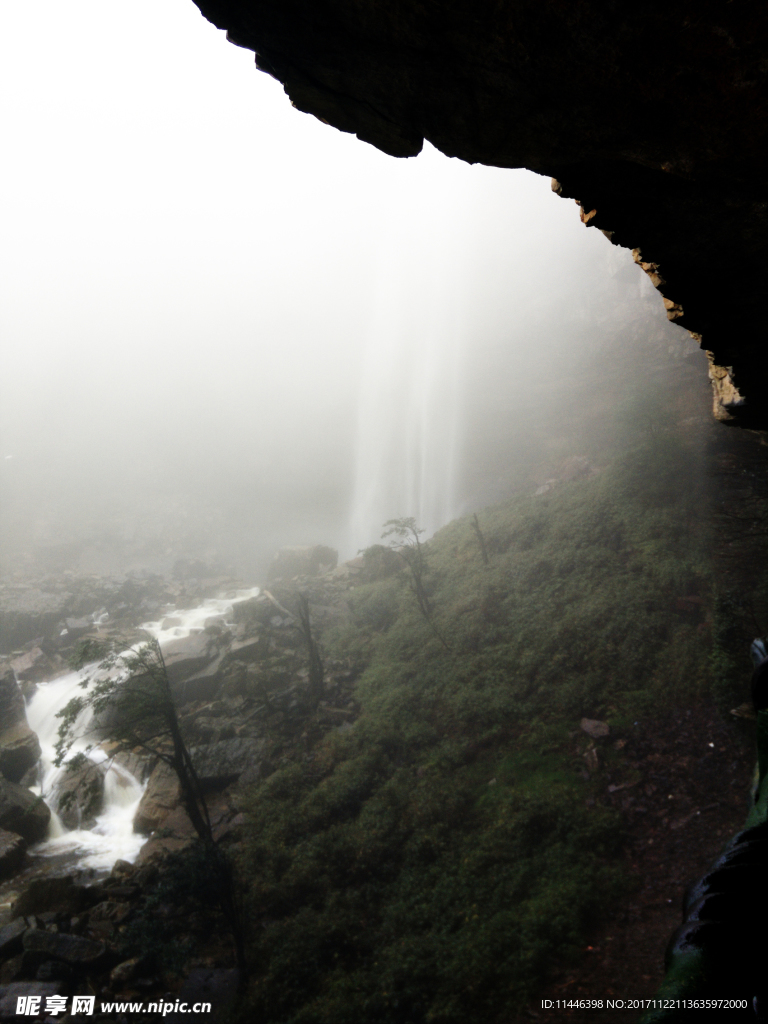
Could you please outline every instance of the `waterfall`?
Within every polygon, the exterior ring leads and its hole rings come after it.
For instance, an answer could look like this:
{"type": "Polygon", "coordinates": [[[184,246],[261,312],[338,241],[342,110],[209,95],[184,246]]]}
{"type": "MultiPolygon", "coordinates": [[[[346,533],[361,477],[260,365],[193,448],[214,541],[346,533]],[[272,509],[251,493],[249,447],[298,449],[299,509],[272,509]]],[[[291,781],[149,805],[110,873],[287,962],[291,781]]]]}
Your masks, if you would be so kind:
{"type": "Polygon", "coordinates": [[[376,278],[370,325],[365,342],[358,406],[354,481],[349,525],[350,555],[380,539],[383,523],[389,519],[412,516],[428,536],[456,515],[457,474],[460,451],[462,326],[459,313],[457,270],[449,264],[447,249],[432,237],[429,257],[407,241],[390,237],[376,278]]]}
{"type": "MultiPolygon", "coordinates": [[[[106,772],[103,810],[92,829],[67,830],[54,809],[61,786],[67,775],[67,766],[56,767],[54,760],[60,720],[56,716],[72,698],[83,694],[82,682],[93,675],[98,666],[94,664],[51,681],[38,684],[37,690],[27,705],[27,717],[30,727],[37,733],[41,748],[40,773],[41,783],[37,790],[51,807],[51,821],[47,840],[35,847],[32,852],[43,857],[74,853],[82,867],[109,870],[116,859],[134,860],[146,838],[133,832],[133,818],[144,788],[132,774],[112,760],[106,772]]],[[[106,762],[109,756],[98,747],[86,753],[86,736],[91,713],[86,709],[77,724],[78,737],[69,754],[85,753],[92,763],[106,762]]]]}
{"type": "MultiPolygon", "coordinates": [[[[40,785],[32,789],[52,807],[48,838],[30,850],[33,855],[47,857],[70,855],[84,868],[109,871],[117,859],[134,861],[147,837],[133,832],[133,819],[145,787],[127,769],[117,763],[99,746],[88,751],[88,727],[92,716],[89,708],[84,711],[76,724],[77,737],[67,757],[83,752],[93,764],[106,763],[103,809],[91,829],[67,829],[54,809],[67,773],[67,766],[55,767],[54,760],[60,720],[57,715],[73,697],[83,695],[82,683],[88,678],[93,682],[99,671],[97,662],[51,681],[38,684],[36,691],[27,704],[27,718],[30,726],[37,734],[41,748],[39,771],[40,785]]],[[[193,609],[169,609],[161,620],[144,623],[141,628],[157,638],[161,645],[172,639],[183,638],[201,630],[214,618],[225,622],[231,617],[233,605],[257,595],[260,589],[251,588],[226,597],[209,599],[193,609]]]]}

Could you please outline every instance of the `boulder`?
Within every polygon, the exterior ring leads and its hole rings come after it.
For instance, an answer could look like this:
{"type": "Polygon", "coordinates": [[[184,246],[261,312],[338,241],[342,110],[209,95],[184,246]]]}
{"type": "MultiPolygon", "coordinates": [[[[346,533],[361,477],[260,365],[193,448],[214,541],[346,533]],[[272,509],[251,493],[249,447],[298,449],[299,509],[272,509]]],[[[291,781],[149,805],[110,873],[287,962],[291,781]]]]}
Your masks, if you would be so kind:
{"type": "Polygon", "coordinates": [[[0,676],[0,756],[0,773],[7,779],[15,783],[20,782],[25,773],[36,764],[40,756],[40,748],[37,736],[28,726],[23,696],[16,681],[13,668],[8,665],[0,676]]]}
{"type": "Polygon", "coordinates": [[[6,664],[0,671],[0,727],[7,729],[19,724],[27,722],[24,700],[11,664],[6,664]]]}
{"type": "Polygon", "coordinates": [[[18,834],[30,843],[38,842],[46,837],[50,818],[50,810],[40,797],[37,797],[28,790],[8,780],[0,779],[0,829],[18,834]]]}
{"type": "Polygon", "coordinates": [[[192,633],[186,637],[178,638],[170,641],[163,647],[163,656],[167,671],[169,682],[173,688],[181,682],[198,673],[218,656],[219,652],[216,637],[204,631],[192,633]]]}
{"type": "Polygon", "coordinates": [[[9,878],[16,872],[22,863],[28,843],[18,834],[0,829],[0,880],[9,878]]]}
{"type": "Polygon", "coordinates": [[[274,607],[268,598],[263,593],[233,604],[232,619],[235,624],[252,626],[257,625],[267,625],[274,612],[274,607]]]}
{"type": "Polygon", "coordinates": [[[159,828],[168,816],[180,804],[181,790],[177,776],[165,762],[159,762],[152,771],[134,818],[133,825],[135,831],[147,835],[159,828]]]}
{"type": "Polygon", "coordinates": [[[31,927],[24,934],[22,940],[23,949],[28,952],[43,954],[47,957],[77,966],[88,967],[95,965],[103,958],[106,951],[104,943],[91,940],[77,935],[47,931],[31,927]]]}
{"type": "Polygon", "coordinates": [[[5,985],[0,985],[0,1020],[16,1020],[17,1003],[18,997],[37,997],[42,1001],[39,1005],[44,1006],[47,997],[60,994],[60,983],[56,981],[45,982],[39,981],[15,981],[5,985]]]}
{"type": "Polygon", "coordinates": [[[226,655],[219,655],[201,670],[185,678],[173,682],[171,688],[175,699],[180,706],[200,700],[214,700],[218,694],[224,679],[223,664],[226,655]]]}
{"type": "Polygon", "coordinates": [[[44,877],[32,879],[12,904],[11,911],[12,920],[50,912],[69,914],[78,914],[89,903],[89,892],[87,887],[77,884],[71,876],[62,876],[58,877],[44,877]]]}
{"type": "Polygon", "coordinates": [[[19,682],[41,682],[49,679],[58,671],[58,667],[40,647],[36,646],[11,661],[11,666],[19,682]]]}
{"type": "Polygon", "coordinates": [[[35,588],[28,588],[19,593],[11,593],[4,595],[0,604],[0,650],[9,651],[19,648],[41,637],[49,636],[54,631],[57,624],[69,614],[73,598],[72,594],[68,592],[49,593],[35,588]]]}
{"type": "Polygon", "coordinates": [[[208,789],[222,788],[237,780],[245,771],[254,768],[262,760],[266,746],[266,741],[262,739],[236,737],[192,748],[190,754],[201,785],[208,789]]]}
{"type": "Polygon", "coordinates": [[[594,739],[605,737],[610,734],[610,728],[608,723],[598,720],[594,720],[582,718],[580,725],[581,729],[594,739]]]}
{"type": "Polygon", "coordinates": [[[267,584],[279,580],[291,579],[297,576],[315,576],[335,569],[338,562],[338,552],[332,548],[322,545],[295,547],[283,547],[275,554],[267,574],[267,584]]]}
{"type": "Polygon", "coordinates": [[[104,804],[104,780],[107,767],[106,763],[95,763],[86,759],[85,761],[63,771],[57,780],[52,802],[52,806],[67,829],[90,829],[94,824],[97,816],[102,812],[104,804]]]}
{"type": "Polygon", "coordinates": [[[22,937],[28,926],[26,922],[23,918],[19,918],[6,925],[0,929],[0,960],[4,961],[22,951],[22,937]]]}
{"type": "Polygon", "coordinates": [[[19,723],[0,733],[0,774],[10,781],[16,783],[20,783],[27,772],[37,764],[41,754],[40,744],[37,736],[26,723],[19,723]]]}

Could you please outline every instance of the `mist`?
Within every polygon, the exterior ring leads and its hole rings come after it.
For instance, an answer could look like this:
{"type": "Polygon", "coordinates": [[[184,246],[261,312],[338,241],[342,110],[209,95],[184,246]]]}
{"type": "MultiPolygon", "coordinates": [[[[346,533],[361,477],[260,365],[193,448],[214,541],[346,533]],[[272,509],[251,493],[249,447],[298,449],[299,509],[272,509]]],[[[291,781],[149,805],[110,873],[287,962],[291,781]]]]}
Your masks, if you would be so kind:
{"type": "Polygon", "coordinates": [[[256,574],[280,544],[328,543],[347,557],[378,539],[384,519],[413,515],[429,534],[457,515],[541,483],[556,460],[587,451],[610,383],[594,383],[605,349],[623,344],[642,379],[649,344],[696,353],[685,333],[667,324],[660,300],[628,253],[582,225],[573,205],[552,194],[549,180],[524,171],[468,166],[428,148],[416,159],[396,160],[293,109],[278,83],[254,69],[253,54],[233,46],[185,0],[105,4],[95,1],[2,10],[2,128],[6,151],[0,285],[3,562],[10,567],[31,562],[92,571],[166,568],[180,556],[219,559],[256,574]]]}

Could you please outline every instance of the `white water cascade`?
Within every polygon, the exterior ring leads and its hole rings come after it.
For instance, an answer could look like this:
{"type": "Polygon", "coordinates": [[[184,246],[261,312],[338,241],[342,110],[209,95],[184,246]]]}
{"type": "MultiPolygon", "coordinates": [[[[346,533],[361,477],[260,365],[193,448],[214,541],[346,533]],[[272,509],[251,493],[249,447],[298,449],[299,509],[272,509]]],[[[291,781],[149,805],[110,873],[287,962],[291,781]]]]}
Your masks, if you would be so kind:
{"type": "MultiPolygon", "coordinates": [[[[77,724],[78,738],[72,746],[69,756],[83,752],[94,763],[110,761],[104,779],[104,803],[102,812],[91,829],[67,830],[53,810],[47,839],[30,850],[32,856],[53,857],[69,855],[82,867],[99,871],[110,870],[117,859],[133,862],[147,837],[133,832],[133,821],[144,787],[132,774],[113,760],[99,747],[88,750],[88,729],[91,713],[86,710],[77,724]]],[[[41,785],[34,790],[50,805],[56,803],[56,795],[67,770],[65,766],[58,768],[54,765],[55,749],[60,721],[56,716],[73,697],[84,694],[80,686],[84,678],[94,678],[97,666],[93,664],[39,685],[27,705],[27,717],[30,727],[37,733],[42,752],[40,766],[41,785]]],[[[159,640],[161,647],[170,640],[177,640],[201,631],[213,617],[226,622],[231,618],[233,605],[258,594],[258,587],[221,597],[207,600],[192,610],[167,609],[162,620],[144,623],[141,627],[159,640]]]]}
{"type": "Polygon", "coordinates": [[[457,479],[460,451],[462,330],[460,292],[457,270],[447,258],[448,247],[428,254],[415,252],[408,239],[390,239],[377,279],[369,330],[366,339],[359,397],[354,484],[349,527],[351,554],[379,540],[385,520],[413,516],[428,537],[457,514],[457,479]]]}

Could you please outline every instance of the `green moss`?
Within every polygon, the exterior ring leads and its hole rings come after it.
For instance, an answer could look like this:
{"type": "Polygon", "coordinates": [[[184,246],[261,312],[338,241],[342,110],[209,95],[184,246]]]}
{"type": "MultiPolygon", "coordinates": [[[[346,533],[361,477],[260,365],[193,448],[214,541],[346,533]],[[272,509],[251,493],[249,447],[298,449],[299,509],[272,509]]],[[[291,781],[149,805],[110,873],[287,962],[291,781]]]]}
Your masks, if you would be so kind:
{"type": "MultiPolygon", "coordinates": [[[[629,884],[617,867],[622,834],[620,817],[601,805],[599,779],[586,777],[580,717],[608,718],[617,737],[631,734],[637,716],[708,697],[711,685],[710,645],[699,604],[680,602],[692,593],[709,602],[708,533],[691,454],[665,430],[618,458],[601,475],[485,510],[479,517],[490,558],[486,567],[469,518],[450,523],[425,548],[425,572],[434,623],[451,645],[448,651],[418,608],[404,573],[356,589],[350,596],[351,622],[324,640],[329,654],[358,668],[355,698],[363,711],[353,730],[325,739],[307,763],[283,768],[251,793],[244,871],[249,883],[255,975],[247,1000],[247,1015],[266,1024],[360,1024],[458,1024],[507,1014],[544,985],[549,975],[582,945],[585,932],[629,884]]],[[[608,746],[602,760],[609,766],[621,756],[608,746]]]]}

